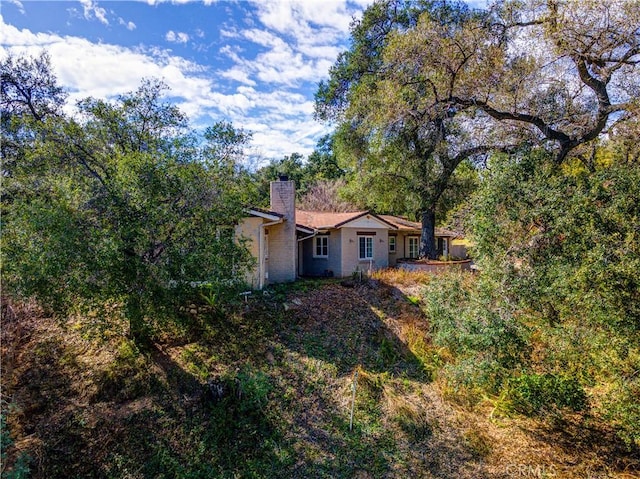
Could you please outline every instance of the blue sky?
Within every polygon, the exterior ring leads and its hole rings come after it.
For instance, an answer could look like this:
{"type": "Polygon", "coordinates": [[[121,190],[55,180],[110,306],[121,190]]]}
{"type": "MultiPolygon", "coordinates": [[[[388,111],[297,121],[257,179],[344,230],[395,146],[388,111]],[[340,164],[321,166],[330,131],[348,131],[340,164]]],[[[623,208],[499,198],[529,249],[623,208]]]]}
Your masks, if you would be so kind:
{"type": "Polygon", "coordinates": [[[34,1],[2,0],[0,4],[0,58],[8,53],[37,55],[44,49],[48,50],[60,84],[70,92],[70,105],[87,96],[110,98],[136,89],[144,77],[162,78],[170,86],[172,98],[191,119],[197,129],[223,119],[252,132],[253,138],[249,152],[259,163],[296,152],[306,156],[313,150],[317,141],[330,128],[313,120],[313,98],[318,82],[326,77],[339,52],[348,47],[350,21],[358,16],[373,0],[225,0],[197,2],[188,0],[108,1],[91,0],[71,1],[34,1]]]}

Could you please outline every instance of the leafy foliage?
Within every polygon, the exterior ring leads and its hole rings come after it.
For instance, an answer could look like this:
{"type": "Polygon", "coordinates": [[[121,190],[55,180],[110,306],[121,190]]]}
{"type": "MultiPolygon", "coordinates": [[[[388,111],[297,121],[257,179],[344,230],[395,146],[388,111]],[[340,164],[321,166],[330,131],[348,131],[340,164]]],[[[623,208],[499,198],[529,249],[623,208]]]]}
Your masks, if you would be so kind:
{"type": "Polygon", "coordinates": [[[475,198],[471,225],[474,233],[476,259],[481,268],[491,301],[509,303],[517,323],[530,327],[532,333],[526,342],[534,352],[525,364],[536,373],[525,372],[520,376],[514,369],[513,398],[520,409],[532,412],[550,404],[580,408],[586,405],[581,388],[592,388],[599,414],[616,424],[621,436],[631,443],[638,443],[638,416],[629,395],[637,386],[636,372],[640,366],[637,350],[640,343],[640,282],[637,272],[640,265],[639,237],[640,223],[640,164],[610,154],[611,149],[601,148],[595,163],[596,170],[592,172],[577,163],[560,168],[547,153],[535,151],[512,157],[495,157],[490,164],[482,186],[475,198]]]}
{"type": "Polygon", "coordinates": [[[541,149],[525,149],[516,155],[495,155],[482,173],[480,190],[471,198],[468,219],[474,245],[474,258],[482,274],[474,281],[455,275],[429,282],[423,293],[423,305],[430,319],[434,344],[447,349],[452,360],[438,373],[463,396],[478,402],[488,396],[504,411],[516,411],[530,415],[562,414],[562,409],[586,410],[613,425],[630,447],[640,445],[638,410],[633,396],[638,390],[640,330],[640,282],[637,272],[640,267],[640,165],[629,146],[627,129],[620,135],[616,134],[595,150],[590,167],[577,160],[558,165],[554,154],[541,149]]]}
{"type": "Polygon", "coordinates": [[[368,205],[377,209],[422,219],[421,256],[434,257],[433,233],[436,210],[456,205],[443,201],[443,194],[455,187],[454,172],[465,159],[480,161],[487,152],[514,151],[524,145],[541,145],[553,154],[556,164],[577,157],[593,171],[592,156],[596,142],[614,123],[631,120],[637,113],[638,83],[637,69],[640,40],[637,29],[639,14],[634,2],[619,0],[572,3],[533,0],[496,2],[487,11],[471,10],[461,2],[388,0],[375,3],[365,11],[362,19],[352,25],[350,49],[339,56],[327,81],[321,82],[316,96],[316,114],[320,119],[337,122],[338,157],[350,168],[355,197],[365,198],[368,205]],[[536,37],[536,48],[529,48],[527,39],[536,37]]]}
{"type": "Polygon", "coordinates": [[[2,132],[18,147],[11,154],[9,171],[3,185],[3,254],[5,286],[20,297],[34,296],[59,311],[67,311],[79,302],[115,300],[124,303],[133,336],[145,336],[145,317],[153,312],[162,316],[163,307],[189,289],[183,285],[194,281],[230,284],[248,263],[248,255],[229,233],[242,213],[244,174],[237,161],[246,135],[225,124],[213,126],[201,138],[188,130],[185,116],[174,106],[163,101],[166,88],[161,82],[147,79],[137,91],[122,96],[112,102],[88,98],[78,103],[79,114],[75,119],[64,116],[54,77],[45,56],[37,60],[4,61],[1,70],[16,85],[16,90],[3,89],[2,108],[13,120],[2,132]],[[33,113],[28,107],[17,116],[14,104],[29,101],[29,97],[21,98],[23,84],[36,86],[30,96],[45,104],[46,115],[33,113]],[[60,108],[51,114],[50,103],[60,108]]]}
{"type": "Polygon", "coordinates": [[[476,63],[467,60],[474,55],[473,46],[464,43],[475,31],[483,14],[470,11],[463,3],[386,1],[376,3],[366,10],[361,21],[352,26],[352,45],[349,51],[342,54],[330,72],[330,79],[320,84],[316,97],[316,114],[320,119],[338,121],[336,143],[340,161],[349,168],[350,200],[358,199],[371,209],[406,215],[422,220],[423,234],[420,251],[422,256],[436,257],[434,234],[436,209],[441,216],[469,191],[464,189],[444,200],[443,195],[458,183],[453,179],[456,168],[464,161],[481,155],[490,149],[487,145],[476,142],[468,130],[474,119],[473,109],[464,107],[456,110],[440,100],[450,95],[450,86],[458,81],[458,77],[474,70],[476,63]]]}
{"type": "Polygon", "coordinates": [[[281,176],[285,176],[296,183],[297,194],[301,194],[304,190],[306,185],[305,168],[302,155],[298,153],[294,153],[277,160],[272,161],[258,170],[253,175],[256,183],[257,193],[257,202],[265,207],[269,204],[270,192],[270,182],[277,180],[281,176]]]}
{"type": "MultiPolygon", "coordinates": [[[[11,433],[6,423],[6,410],[3,410],[0,416],[0,477],[3,479],[23,479],[29,477],[30,470],[29,463],[31,459],[25,452],[19,452],[10,466],[9,455],[8,450],[14,447],[14,441],[11,436],[11,433]]],[[[2,409],[6,409],[4,403],[2,409]]]]}
{"type": "Polygon", "coordinates": [[[568,407],[576,411],[584,409],[587,402],[585,391],[576,378],[556,375],[547,373],[548,374],[524,374],[510,381],[510,397],[516,410],[529,414],[540,411],[551,406],[560,407],[568,407]]]}
{"type": "Polygon", "coordinates": [[[339,191],[344,186],[341,182],[346,173],[339,165],[334,149],[334,136],[326,135],[318,141],[316,148],[305,161],[302,155],[297,152],[277,160],[272,160],[266,165],[258,169],[253,175],[256,186],[256,202],[265,206],[269,203],[270,182],[275,180],[282,175],[296,182],[296,192],[299,200],[308,195],[313,203],[317,203],[330,194],[330,202],[335,204],[339,209],[340,205],[339,191]]]}
{"type": "Polygon", "coordinates": [[[309,182],[339,180],[345,176],[345,170],[340,166],[335,150],[335,139],[334,135],[325,135],[319,140],[315,149],[308,157],[306,165],[307,176],[309,177],[309,182]]]}
{"type": "Polygon", "coordinates": [[[456,387],[463,387],[473,391],[484,390],[498,395],[513,373],[526,367],[531,350],[528,341],[530,334],[529,328],[516,320],[512,308],[507,302],[496,300],[492,296],[491,285],[481,281],[472,285],[464,275],[456,274],[447,277],[447,281],[432,281],[423,289],[424,308],[430,320],[434,345],[447,349],[456,360],[445,367],[444,374],[456,387]]]}
{"type": "Polygon", "coordinates": [[[640,169],[637,164],[623,164],[616,162],[591,174],[583,170],[567,174],[533,153],[516,159],[496,159],[475,204],[477,211],[473,224],[477,246],[478,262],[489,271],[498,266],[503,273],[503,281],[521,305],[545,313],[551,324],[579,313],[587,324],[599,325],[614,331],[638,332],[640,282],[635,272],[640,265],[638,234],[640,169]]]}

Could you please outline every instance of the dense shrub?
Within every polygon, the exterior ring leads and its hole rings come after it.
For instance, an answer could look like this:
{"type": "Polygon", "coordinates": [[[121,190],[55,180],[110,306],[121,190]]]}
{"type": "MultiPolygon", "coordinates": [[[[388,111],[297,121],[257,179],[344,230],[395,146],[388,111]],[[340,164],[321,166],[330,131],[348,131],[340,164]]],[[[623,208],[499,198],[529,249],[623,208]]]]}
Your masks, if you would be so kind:
{"type": "MultiPolygon", "coordinates": [[[[15,445],[8,426],[6,422],[6,410],[0,414],[0,479],[19,479],[28,478],[30,471],[29,463],[31,459],[26,453],[15,451],[15,445]],[[13,456],[11,458],[9,452],[13,452],[13,456]]],[[[2,403],[3,409],[6,409],[6,405],[2,403]]]]}
{"type": "Polygon", "coordinates": [[[585,391],[575,378],[546,373],[538,374],[533,374],[524,374],[515,378],[510,381],[509,397],[515,409],[526,414],[533,414],[550,407],[565,408],[570,408],[578,412],[587,406],[587,399],[585,391]]]}
{"type": "Polygon", "coordinates": [[[3,185],[2,194],[3,242],[1,252],[4,291],[19,299],[32,297],[64,316],[80,304],[121,303],[133,338],[148,340],[151,318],[171,318],[167,311],[192,293],[191,283],[211,282],[226,285],[240,277],[253,261],[245,247],[233,239],[233,229],[243,214],[243,206],[247,200],[247,173],[240,162],[248,135],[222,121],[199,133],[190,130],[186,116],[166,100],[168,92],[162,81],[145,80],[138,90],[121,96],[111,102],[90,98],[79,101],[74,117],[64,114],[64,94],[58,86],[45,53],[38,59],[8,58],[0,62],[3,81],[1,104],[3,145],[3,185]]]}
{"type": "Polygon", "coordinates": [[[529,335],[528,327],[515,319],[512,309],[507,303],[496,300],[490,296],[489,284],[483,281],[473,282],[469,276],[463,273],[453,273],[440,276],[437,281],[430,282],[423,291],[425,310],[429,318],[434,343],[438,346],[447,348],[455,358],[454,363],[448,365],[444,371],[450,381],[457,385],[469,387],[480,387],[496,394],[501,390],[513,371],[518,371],[527,361],[530,351],[527,339],[529,335]]]}
{"type": "MultiPolygon", "coordinates": [[[[615,426],[626,442],[639,444],[640,423],[637,405],[637,372],[640,368],[640,255],[640,164],[601,149],[592,169],[585,168],[579,163],[553,164],[544,153],[531,152],[519,156],[494,158],[473,201],[473,211],[470,224],[475,244],[475,258],[482,271],[479,289],[470,291],[454,323],[451,319],[455,312],[433,311],[436,337],[441,337],[443,325],[457,330],[445,334],[449,343],[460,349],[461,345],[476,350],[475,357],[490,351],[491,357],[502,352],[504,360],[514,355],[503,352],[530,350],[531,354],[518,357],[526,361],[507,363],[498,356],[493,359],[507,369],[511,379],[505,384],[517,409],[527,413],[538,413],[553,407],[586,408],[591,397],[595,412],[615,426]],[[469,309],[481,296],[484,310],[473,318],[484,327],[468,325],[469,309]],[[512,335],[522,328],[529,330],[529,335],[512,335]],[[470,337],[473,341],[460,342],[460,337],[470,337]],[[501,321],[491,320],[497,313],[501,321]]],[[[452,297],[460,297],[453,287],[452,297]]]]}

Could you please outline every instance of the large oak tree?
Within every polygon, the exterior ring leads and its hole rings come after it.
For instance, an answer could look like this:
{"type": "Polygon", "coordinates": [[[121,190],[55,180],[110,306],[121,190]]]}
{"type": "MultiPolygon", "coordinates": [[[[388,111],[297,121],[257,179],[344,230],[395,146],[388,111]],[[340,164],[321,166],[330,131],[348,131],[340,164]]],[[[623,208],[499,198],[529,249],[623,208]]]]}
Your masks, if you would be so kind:
{"type": "Polygon", "coordinates": [[[523,2],[507,0],[494,5],[486,27],[503,47],[493,51],[494,58],[491,73],[475,79],[468,88],[453,92],[444,103],[477,107],[488,116],[496,129],[516,128],[521,134],[551,150],[558,164],[571,156],[579,158],[593,170],[593,143],[615,125],[636,117],[640,106],[640,77],[637,66],[640,60],[640,5],[634,0],[584,0],[580,2],[556,0],[528,0],[523,2]]]}
{"type": "Polygon", "coordinates": [[[450,97],[459,84],[486,74],[492,60],[490,49],[478,47],[493,40],[483,26],[486,13],[471,10],[462,3],[386,1],[375,3],[352,28],[352,48],[340,56],[327,82],[321,83],[316,98],[316,113],[319,118],[338,122],[337,149],[341,158],[349,164],[352,172],[352,187],[367,206],[397,214],[408,213],[422,221],[421,257],[436,258],[434,235],[437,209],[454,178],[457,167],[465,160],[473,160],[493,149],[492,139],[476,134],[476,108],[449,104],[443,100],[450,97]]]}
{"type": "Polygon", "coordinates": [[[330,72],[330,79],[320,84],[316,97],[316,117],[337,123],[337,149],[342,160],[349,164],[358,190],[368,205],[397,213],[408,212],[421,218],[423,227],[421,255],[432,258],[435,254],[434,242],[435,210],[456,177],[456,169],[462,162],[496,150],[512,150],[524,144],[538,144],[553,151],[558,164],[571,155],[590,163],[589,145],[615,123],[626,120],[637,108],[637,78],[639,9],[634,2],[568,2],[533,0],[526,2],[499,1],[487,11],[471,11],[461,2],[388,0],[374,3],[352,27],[352,48],[340,55],[330,72]]]}

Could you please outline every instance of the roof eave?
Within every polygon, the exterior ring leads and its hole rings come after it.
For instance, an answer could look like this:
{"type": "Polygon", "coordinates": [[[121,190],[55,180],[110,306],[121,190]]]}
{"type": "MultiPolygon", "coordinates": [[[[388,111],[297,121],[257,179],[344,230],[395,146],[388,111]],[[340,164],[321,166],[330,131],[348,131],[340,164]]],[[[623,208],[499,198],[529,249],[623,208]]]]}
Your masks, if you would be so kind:
{"type": "Polygon", "coordinates": [[[305,226],[300,224],[296,224],[296,230],[299,231],[306,233],[311,234],[315,233],[317,230],[313,228],[305,226]]]}
{"type": "Polygon", "coordinates": [[[264,210],[257,208],[248,208],[244,210],[250,215],[266,219],[272,221],[276,221],[284,218],[284,215],[279,213],[264,210]]]}

